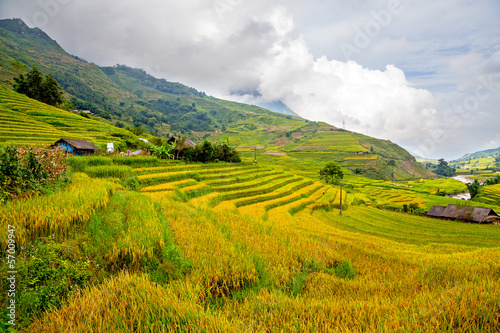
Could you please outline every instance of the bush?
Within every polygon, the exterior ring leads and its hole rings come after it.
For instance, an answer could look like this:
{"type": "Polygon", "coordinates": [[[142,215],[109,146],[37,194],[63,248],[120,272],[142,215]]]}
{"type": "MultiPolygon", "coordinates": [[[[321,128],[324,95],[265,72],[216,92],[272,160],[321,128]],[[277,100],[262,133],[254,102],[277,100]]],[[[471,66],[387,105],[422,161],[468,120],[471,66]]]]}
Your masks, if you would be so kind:
{"type": "Polygon", "coordinates": [[[140,189],[140,182],[137,176],[131,176],[129,177],[123,178],[121,181],[122,186],[123,186],[128,189],[134,191],[139,191],[140,189]]]}
{"type": "Polygon", "coordinates": [[[50,150],[39,148],[30,148],[7,146],[0,153],[0,202],[19,196],[28,195],[31,193],[39,191],[43,188],[63,178],[66,172],[66,162],[62,152],[55,150],[50,150]]]}
{"type": "MultiPolygon", "coordinates": [[[[89,258],[90,253],[86,253],[78,244],[59,244],[49,237],[20,250],[19,256],[16,260],[17,275],[16,280],[16,289],[20,291],[16,296],[16,317],[25,322],[29,322],[30,318],[41,315],[50,308],[58,307],[66,301],[71,295],[76,293],[82,288],[98,281],[95,273],[96,265],[89,258]]],[[[7,276],[7,265],[2,265],[2,275],[7,276]]],[[[7,280],[3,279],[4,290],[8,290],[7,280]]]]}
{"type": "Polygon", "coordinates": [[[340,278],[351,279],[355,277],[356,275],[355,271],[349,259],[344,259],[342,263],[335,268],[335,275],[340,278]]]}
{"type": "Polygon", "coordinates": [[[241,159],[238,153],[235,148],[224,142],[218,142],[214,144],[206,140],[201,143],[202,144],[198,144],[193,148],[182,150],[179,155],[181,159],[187,162],[199,162],[206,163],[223,161],[224,162],[240,163],[241,159]]]}
{"type": "Polygon", "coordinates": [[[196,181],[198,182],[202,181],[202,177],[198,174],[200,173],[192,173],[194,174],[190,174],[190,177],[196,181]]]}

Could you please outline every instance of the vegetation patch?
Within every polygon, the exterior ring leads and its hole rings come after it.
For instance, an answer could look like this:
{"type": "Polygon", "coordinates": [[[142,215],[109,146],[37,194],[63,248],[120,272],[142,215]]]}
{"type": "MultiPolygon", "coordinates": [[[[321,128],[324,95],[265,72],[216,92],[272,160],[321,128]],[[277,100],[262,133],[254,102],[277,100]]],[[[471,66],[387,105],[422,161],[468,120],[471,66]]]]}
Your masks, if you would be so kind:
{"type": "Polygon", "coordinates": [[[133,172],[131,166],[119,165],[103,165],[99,166],[86,167],[83,171],[91,177],[106,178],[114,177],[117,178],[124,178],[132,176],[133,172]]]}
{"type": "Polygon", "coordinates": [[[10,199],[29,196],[33,194],[48,190],[57,183],[68,183],[69,179],[65,177],[66,173],[66,162],[62,153],[58,151],[39,148],[17,148],[13,146],[7,146],[0,150],[0,204],[10,199]]]}

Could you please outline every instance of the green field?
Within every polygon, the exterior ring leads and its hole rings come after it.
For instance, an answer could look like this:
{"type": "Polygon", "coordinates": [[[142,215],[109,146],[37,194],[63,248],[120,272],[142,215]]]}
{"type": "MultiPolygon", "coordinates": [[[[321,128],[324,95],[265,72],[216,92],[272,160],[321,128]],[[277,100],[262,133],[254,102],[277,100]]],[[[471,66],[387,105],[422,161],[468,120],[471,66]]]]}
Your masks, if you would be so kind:
{"type": "Polygon", "coordinates": [[[497,164],[495,161],[495,157],[491,156],[490,157],[472,158],[467,160],[454,162],[451,163],[452,167],[459,168],[465,172],[472,170],[476,171],[479,170],[483,170],[489,168],[494,168],[497,164]]]}
{"type": "MultiPolygon", "coordinates": [[[[343,211],[340,217],[340,190],[305,174],[266,164],[187,164],[171,161],[148,164],[132,163],[123,168],[124,160],[98,157],[71,161],[71,165],[89,173],[73,173],[73,185],[54,193],[7,203],[0,213],[2,228],[14,224],[19,253],[16,262],[19,293],[16,313],[19,332],[164,332],[170,331],[247,332],[413,331],[494,332],[500,330],[500,242],[500,227],[493,225],[481,225],[438,220],[402,212],[403,204],[416,203],[423,209],[436,204],[457,203],[454,199],[434,195],[437,187],[450,193],[463,191],[464,184],[453,180],[424,180],[401,182],[374,180],[352,175],[347,177],[342,195],[343,211]],[[139,191],[128,190],[124,179],[139,179],[139,191]]],[[[6,294],[2,293],[2,309],[6,309],[6,294]]],[[[2,252],[8,247],[4,238],[2,252]]],[[[2,271],[8,270],[4,261],[2,271]]]]}
{"type": "MultiPolygon", "coordinates": [[[[500,206],[500,184],[495,184],[497,185],[489,185],[484,187],[483,191],[480,192],[478,196],[478,197],[474,199],[480,202],[492,205],[500,206]]],[[[498,210],[495,211],[498,213],[498,210]]]]}
{"type": "Polygon", "coordinates": [[[0,144],[49,146],[61,138],[87,140],[105,150],[106,142],[114,142],[116,146],[125,146],[125,140],[137,140],[136,136],[127,130],[118,128],[103,122],[83,117],[77,114],[62,110],[37,101],[0,86],[0,144]]]}

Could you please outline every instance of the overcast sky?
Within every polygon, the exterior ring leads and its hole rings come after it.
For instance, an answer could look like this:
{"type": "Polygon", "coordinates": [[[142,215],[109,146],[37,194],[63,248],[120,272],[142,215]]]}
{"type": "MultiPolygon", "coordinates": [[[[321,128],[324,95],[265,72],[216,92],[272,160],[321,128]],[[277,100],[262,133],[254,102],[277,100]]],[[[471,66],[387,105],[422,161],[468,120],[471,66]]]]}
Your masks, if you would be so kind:
{"type": "Polygon", "coordinates": [[[312,0],[308,1],[288,0],[184,0],[180,1],[162,0],[86,0],[0,0],[0,14],[2,18],[22,18],[30,27],[39,26],[70,53],[102,66],[120,64],[141,68],[158,77],[180,82],[217,97],[247,102],[252,104],[280,101],[306,119],[319,120],[354,131],[395,142],[414,153],[425,157],[455,159],[466,153],[500,147],[500,1],[496,0],[312,0]]]}

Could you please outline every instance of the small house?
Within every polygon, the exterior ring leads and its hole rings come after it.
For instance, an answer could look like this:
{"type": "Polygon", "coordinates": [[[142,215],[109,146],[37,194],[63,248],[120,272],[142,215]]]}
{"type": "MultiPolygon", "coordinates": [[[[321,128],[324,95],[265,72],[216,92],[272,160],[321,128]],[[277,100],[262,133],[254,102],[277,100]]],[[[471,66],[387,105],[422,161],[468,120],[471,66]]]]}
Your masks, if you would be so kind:
{"type": "MultiPolygon", "coordinates": [[[[185,149],[186,148],[192,148],[194,149],[196,145],[194,142],[186,138],[184,142],[185,149]]],[[[176,136],[172,136],[167,142],[170,144],[172,144],[175,142],[182,142],[184,139],[180,137],[176,136]]]]}
{"type": "Polygon", "coordinates": [[[91,143],[85,140],[80,140],[66,139],[62,138],[49,147],[54,147],[63,150],[68,154],[71,154],[76,156],[80,156],[95,155],[95,152],[101,149],[91,143]]]}
{"type": "Polygon", "coordinates": [[[490,208],[481,207],[467,206],[453,205],[451,204],[447,206],[433,206],[426,215],[430,217],[444,219],[457,220],[465,222],[480,223],[493,223],[497,224],[496,222],[500,221],[500,217],[490,208]]]}

